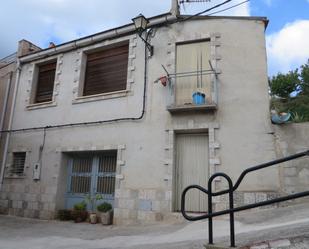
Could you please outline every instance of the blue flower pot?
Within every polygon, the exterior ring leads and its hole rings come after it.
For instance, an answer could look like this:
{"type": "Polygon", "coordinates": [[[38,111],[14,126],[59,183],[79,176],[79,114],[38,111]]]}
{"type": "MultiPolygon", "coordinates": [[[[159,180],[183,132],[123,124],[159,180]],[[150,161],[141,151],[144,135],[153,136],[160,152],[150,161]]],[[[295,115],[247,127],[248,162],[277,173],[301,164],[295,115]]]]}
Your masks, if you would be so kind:
{"type": "Polygon", "coordinates": [[[197,105],[205,104],[205,94],[200,92],[194,92],[192,96],[193,99],[193,103],[197,105]]]}

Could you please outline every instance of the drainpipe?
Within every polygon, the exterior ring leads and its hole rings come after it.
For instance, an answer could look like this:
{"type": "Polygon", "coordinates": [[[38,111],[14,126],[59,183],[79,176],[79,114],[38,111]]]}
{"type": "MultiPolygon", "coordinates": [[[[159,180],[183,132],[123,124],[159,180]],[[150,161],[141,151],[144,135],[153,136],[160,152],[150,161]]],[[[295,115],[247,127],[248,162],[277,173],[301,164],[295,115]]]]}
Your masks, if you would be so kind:
{"type": "MultiPolygon", "coordinates": [[[[19,86],[20,72],[21,71],[20,64],[19,60],[17,60],[17,65],[16,67],[17,73],[14,88],[12,103],[12,105],[10,111],[10,116],[8,126],[8,130],[11,130],[15,107],[17,94],[19,86]]],[[[4,173],[6,165],[7,158],[7,154],[9,143],[11,133],[9,132],[8,132],[5,137],[5,144],[3,154],[3,158],[1,167],[0,172],[0,193],[3,185],[4,175],[4,173]]]]}
{"type": "MultiPolygon", "coordinates": [[[[11,86],[12,77],[12,73],[11,71],[9,77],[6,90],[4,100],[4,104],[2,108],[2,114],[0,122],[0,129],[3,130],[4,130],[4,125],[5,115],[7,107],[9,95],[10,88],[11,86]]],[[[0,140],[1,142],[2,133],[1,131],[0,134],[0,140]]]]}

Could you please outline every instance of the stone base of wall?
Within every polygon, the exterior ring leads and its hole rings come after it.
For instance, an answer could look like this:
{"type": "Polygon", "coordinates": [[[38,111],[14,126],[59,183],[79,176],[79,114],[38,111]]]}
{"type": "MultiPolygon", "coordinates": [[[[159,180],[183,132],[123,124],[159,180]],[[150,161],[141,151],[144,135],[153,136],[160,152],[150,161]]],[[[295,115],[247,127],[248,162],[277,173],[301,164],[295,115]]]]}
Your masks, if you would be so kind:
{"type": "Polygon", "coordinates": [[[141,189],[137,190],[131,189],[120,189],[116,190],[115,197],[114,220],[114,224],[129,224],[148,223],[152,223],[162,221],[165,213],[171,212],[171,205],[172,201],[171,198],[172,194],[171,191],[160,190],[154,189],[141,189]]]}
{"type": "Polygon", "coordinates": [[[25,186],[21,185],[5,184],[3,187],[3,192],[0,193],[0,213],[23,217],[31,218],[48,219],[54,219],[56,211],[55,194],[51,193],[50,190],[45,187],[35,186],[25,186]]]}
{"type": "MultiPolygon", "coordinates": [[[[274,199],[281,196],[281,194],[277,192],[250,192],[238,191],[234,193],[234,207],[238,207],[250,204],[261,202],[268,200],[274,199]]],[[[217,211],[228,209],[229,205],[229,200],[228,195],[224,195],[222,196],[218,196],[218,198],[214,198],[214,209],[217,211]]],[[[276,203],[277,204],[268,205],[260,208],[275,207],[276,207],[281,204],[276,203]]]]}

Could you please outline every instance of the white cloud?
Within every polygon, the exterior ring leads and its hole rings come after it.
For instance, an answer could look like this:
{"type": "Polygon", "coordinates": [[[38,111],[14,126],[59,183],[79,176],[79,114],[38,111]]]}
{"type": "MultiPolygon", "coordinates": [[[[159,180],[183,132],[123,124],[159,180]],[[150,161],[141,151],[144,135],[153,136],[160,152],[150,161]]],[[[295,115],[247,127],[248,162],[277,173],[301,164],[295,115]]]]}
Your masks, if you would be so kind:
{"type": "Polygon", "coordinates": [[[309,57],[309,20],[298,20],[294,22],[286,24],[281,30],[275,33],[271,34],[266,37],[267,41],[267,45],[268,61],[270,74],[275,74],[280,71],[281,72],[286,72],[290,70],[298,67],[302,64],[306,62],[309,57]]]}
{"type": "Polygon", "coordinates": [[[56,40],[56,43],[64,42],[125,24],[131,22],[131,18],[136,17],[139,13],[143,13],[146,17],[156,15],[170,11],[170,1],[164,0],[149,1],[141,0],[114,0],[110,1],[102,0],[92,0],[88,1],[80,0],[11,0],[5,1],[1,4],[0,26],[1,41],[0,48],[0,58],[16,51],[18,40],[25,39],[29,40],[42,47],[46,46],[50,40],[56,40]]]}
{"type": "MultiPolygon", "coordinates": [[[[171,5],[171,0],[113,0],[109,1],[105,0],[91,0],[87,1],[83,0],[12,0],[1,3],[0,28],[1,39],[0,50],[0,58],[16,51],[18,40],[26,39],[44,48],[48,45],[49,41],[53,41],[57,44],[115,27],[131,22],[131,19],[141,13],[147,17],[169,12],[171,5]]],[[[227,11],[217,14],[220,15],[235,15],[239,16],[246,15],[250,15],[249,2],[227,11]]],[[[190,9],[194,14],[210,7],[218,3],[218,1],[213,0],[212,3],[192,4],[190,9]]],[[[235,0],[215,10],[216,11],[225,8],[243,1],[244,0],[235,0]]]]}

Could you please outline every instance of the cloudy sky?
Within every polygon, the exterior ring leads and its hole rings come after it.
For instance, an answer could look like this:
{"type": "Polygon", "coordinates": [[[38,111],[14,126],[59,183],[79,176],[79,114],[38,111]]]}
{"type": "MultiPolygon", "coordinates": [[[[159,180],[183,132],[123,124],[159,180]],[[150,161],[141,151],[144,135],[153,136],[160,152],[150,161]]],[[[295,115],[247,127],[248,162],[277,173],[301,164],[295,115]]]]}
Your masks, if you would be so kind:
{"type": "MultiPolygon", "coordinates": [[[[148,17],[170,11],[170,0],[80,0],[11,0],[1,2],[0,17],[0,58],[7,56],[16,50],[18,40],[26,39],[45,49],[51,40],[57,44],[129,23],[131,19],[141,13],[148,17]]],[[[253,0],[227,11],[216,14],[219,15],[266,16],[271,20],[266,32],[269,71],[270,75],[291,70],[306,62],[309,57],[309,0],[253,0]]],[[[199,3],[188,5],[181,9],[182,14],[190,14],[199,12],[225,0],[212,0],[211,3],[199,3]]],[[[232,0],[231,3],[215,10],[219,10],[244,1],[245,0],[232,0]]]]}

